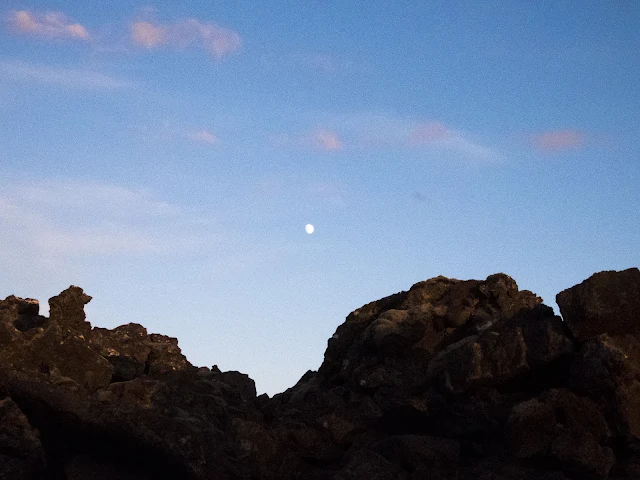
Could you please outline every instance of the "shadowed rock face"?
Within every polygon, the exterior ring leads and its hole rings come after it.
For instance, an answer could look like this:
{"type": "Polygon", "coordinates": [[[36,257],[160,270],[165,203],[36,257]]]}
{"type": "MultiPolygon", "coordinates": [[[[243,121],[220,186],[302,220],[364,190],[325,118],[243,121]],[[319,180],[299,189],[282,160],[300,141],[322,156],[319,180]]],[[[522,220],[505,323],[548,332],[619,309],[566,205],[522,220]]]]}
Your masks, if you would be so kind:
{"type": "Polygon", "coordinates": [[[306,373],[294,387],[272,398],[256,395],[254,382],[245,374],[192,366],[179,350],[177,339],[147,332],[143,326],[131,323],[111,330],[93,327],[85,319],[84,306],[92,298],[75,286],[50,299],[50,318],[39,316],[38,301],[11,296],[0,302],[0,480],[108,478],[135,479],[394,479],[569,479],[640,478],[640,271],[633,269],[620,272],[603,272],[557,295],[564,322],[533,293],[521,289],[504,273],[467,281],[438,277],[416,284],[410,289],[371,303],[351,313],[330,340],[320,370],[306,373]]]}
{"type": "Polygon", "coordinates": [[[640,331],[640,273],[637,267],[618,272],[608,271],[597,273],[580,284],[559,293],[556,299],[562,314],[570,329],[577,339],[582,341],[600,334],[620,335],[636,333],[640,331]]]}

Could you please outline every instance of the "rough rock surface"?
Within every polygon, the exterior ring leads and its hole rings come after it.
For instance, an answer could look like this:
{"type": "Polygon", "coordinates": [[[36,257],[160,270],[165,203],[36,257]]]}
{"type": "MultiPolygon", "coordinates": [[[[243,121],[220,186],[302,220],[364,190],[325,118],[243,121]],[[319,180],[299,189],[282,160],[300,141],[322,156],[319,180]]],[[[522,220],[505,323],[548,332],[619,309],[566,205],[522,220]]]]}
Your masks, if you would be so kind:
{"type": "Polygon", "coordinates": [[[620,272],[603,272],[557,295],[564,321],[531,292],[519,289],[513,279],[500,273],[483,280],[463,281],[441,277],[418,283],[410,289],[371,303],[351,313],[330,340],[320,370],[307,372],[294,387],[272,398],[257,395],[253,381],[244,374],[191,365],[180,351],[176,339],[148,332],[141,325],[129,324],[110,330],[93,327],[85,319],[84,306],[92,298],[75,286],[50,299],[50,318],[40,316],[38,301],[11,296],[0,302],[0,480],[75,479],[318,479],[351,480],[418,479],[463,480],[640,478],[640,271],[633,269],[620,272]]]}
{"type": "Polygon", "coordinates": [[[640,271],[636,267],[619,272],[611,271],[598,272],[580,284],[559,293],[556,299],[562,314],[570,329],[577,339],[582,341],[602,333],[613,335],[634,333],[640,331],[640,281],[640,271]]]}

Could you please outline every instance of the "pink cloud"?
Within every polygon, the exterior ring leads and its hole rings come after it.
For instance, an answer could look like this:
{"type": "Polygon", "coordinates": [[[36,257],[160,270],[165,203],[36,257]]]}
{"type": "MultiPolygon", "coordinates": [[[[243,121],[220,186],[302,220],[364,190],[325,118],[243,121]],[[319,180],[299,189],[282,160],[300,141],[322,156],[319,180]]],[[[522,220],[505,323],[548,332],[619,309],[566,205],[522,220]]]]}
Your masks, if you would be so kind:
{"type": "Polygon", "coordinates": [[[224,28],[212,23],[204,23],[194,19],[189,19],[174,24],[166,25],[150,22],[139,21],[132,24],[130,31],[132,41],[139,46],[150,49],[165,45],[182,48],[190,46],[198,46],[208,50],[217,60],[240,49],[242,42],[240,35],[231,29],[224,28]]]}
{"type": "Polygon", "coordinates": [[[343,143],[339,137],[335,132],[325,129],[318,129],[312,133],[311,139],[312,143],[316,148],[327,151],[338,151],[343,149],[344,147],[343,143]]]}
{"type": "Polygon", "coordinates": [[[443,141],[452,138],[452,133],[447,126],[439,122],[427,122],[429,123],[424,123],[417,126],[410,132],[409,139],[410,143],[417,145],[434,143],[443,141]]]}
{"type": "Polygon", "coordinates": [[[136,22],[131,27],[131,36],[134,42],[138,45],[149,49],[161,45],[167,41],[167,30],[162,27],[154,25],[148,22],[136,22]]]}
{"type": "Polygon", "coordinates": [[[207,130],[200,130],[196,131],[190,132],[186,134],[186,137],[193,141],[206,144],[213,145],[218,143],[218,139],[216,135],[211,132],[207,130]]]}
{"type": "Polygon", "coordinates": [[[459,153],[472,158],[489,160],[493,161],[499,158],[499,154],[492,149],[479,143],[468,133],[453,129],[442,123],[437,121],[431,121],[413,126],[409,131],[408,140],[409,144],[418,147],[423,147],[441,149],[459,153]]]}
{"type": "Polygon", "coordinates": [[[9,16],[9,23],[16,32],[23,34],[27,34],[53,38],[68,38],[85,40],[89,40],[89,34],[85,27],[77,23],[70,23],[64,14],[59,12],[34,13],[24,10],[12,12],[9,16]]]}
{"type": "Polygon", "coordinates": [[[533,136],[533,146],[537,149],[544,152],[552,152],[575,149],[582,147],[586,143],[586,138],[585,134],[574,130],[554,130],[552,131],[543,132],[533,136]]]}

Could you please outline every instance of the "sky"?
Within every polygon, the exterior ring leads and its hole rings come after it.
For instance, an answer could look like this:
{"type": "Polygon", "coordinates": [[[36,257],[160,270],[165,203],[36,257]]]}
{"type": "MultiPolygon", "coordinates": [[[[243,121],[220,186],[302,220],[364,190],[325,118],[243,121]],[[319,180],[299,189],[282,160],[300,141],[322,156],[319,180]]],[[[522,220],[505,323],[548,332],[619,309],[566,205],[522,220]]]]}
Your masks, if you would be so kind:
{"type": "Polygon", "coordinates": [[[130,321],[143,324],[149,331],[174,336],[192,364],[245,372],[255,380],[259,393],[275,394],[293,385],[308,370],[320,367],[328,339],[351,310],[437,275],[469,280],[504,271],[556,309],[555,294],[600,271],[640,266],[640,2],[635,0],[527,1],[285,1],[170,1],[2,0],[0,14],[0,299],[12,294],[39,299],[46,315],[48,298],[75,284],[94,298],[85,310],[92,325],[111,328],[130,321]]]}

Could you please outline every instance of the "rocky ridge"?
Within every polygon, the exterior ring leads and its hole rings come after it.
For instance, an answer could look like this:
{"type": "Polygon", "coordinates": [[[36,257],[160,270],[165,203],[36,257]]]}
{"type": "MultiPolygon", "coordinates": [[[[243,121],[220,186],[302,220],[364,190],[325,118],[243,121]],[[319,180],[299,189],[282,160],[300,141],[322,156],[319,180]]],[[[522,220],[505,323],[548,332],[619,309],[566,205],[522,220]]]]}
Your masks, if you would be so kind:
{"type": "Polygon", "coordinates": [[[354,310],[329,340],[324,360],[318,371],[307,372],[296,385],[275,397],[257,396],[253,381],[245,374],[191,365],[180,351],[176,339],[147,332],[142,325],[128,324],[110,330],[93,327],[85,320],[84,306],[92,298],[73,286],[50,300],[50,317],[40,316],[38,301],[11,296],[0,302],[0,480],[57,479],[283,479],[384,480],[631,479],[640,478],[640,271],[636,268],[618,272],[601,272],[557,295],[562,320],[533,293],[520,289],[508,275],[495,274],[482,281],[437,277],[354,310]]]}

